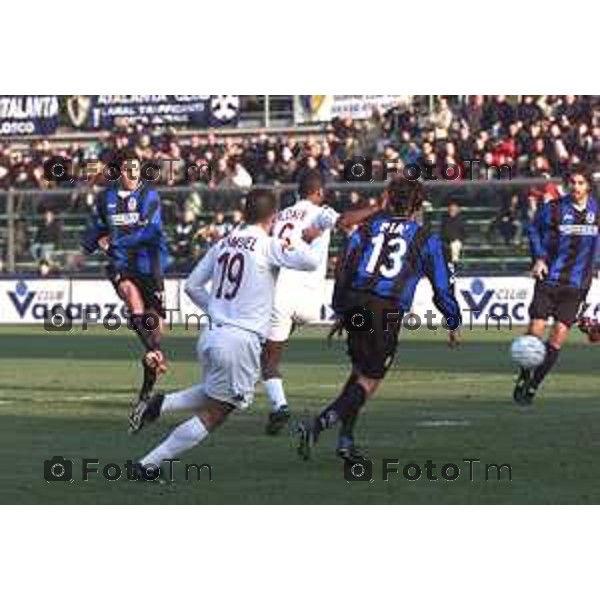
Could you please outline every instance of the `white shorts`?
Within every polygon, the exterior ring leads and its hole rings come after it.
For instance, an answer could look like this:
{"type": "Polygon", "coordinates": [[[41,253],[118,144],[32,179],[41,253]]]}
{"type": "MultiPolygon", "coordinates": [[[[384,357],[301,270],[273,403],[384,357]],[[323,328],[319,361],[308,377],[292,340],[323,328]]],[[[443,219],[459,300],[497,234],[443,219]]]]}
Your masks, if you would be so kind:
{"type": "Polygon", "coordinates": [[[309,289],[303,290],[287,289],[277,286],[271,320],[271,326],[268,340],[276,342],[283,342],[289,339],[293,326],[321,320],[322,298],[318,291],[309,289]]]}
{"type": "Polygon", "coordinates": [[[236,327],[215,324],[211,329],[207,329],[198,342],[198,355],[203,364],[203,384],[206,395],[216,400],[230,404],[239,409],[244,409],[250,406],[254,398],[255,387],[260,379],[261,359],[262,348],[259,335],[236,327]]]}

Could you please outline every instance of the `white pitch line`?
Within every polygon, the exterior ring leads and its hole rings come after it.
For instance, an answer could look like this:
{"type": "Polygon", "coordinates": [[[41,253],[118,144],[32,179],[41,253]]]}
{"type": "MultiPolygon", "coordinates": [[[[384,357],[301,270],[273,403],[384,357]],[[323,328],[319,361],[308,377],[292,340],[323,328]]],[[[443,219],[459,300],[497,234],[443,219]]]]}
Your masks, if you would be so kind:
{"type": "Polygon", "coordinates": [[[471,422],[467,420],[431,420],[425,421],[417,422],[417,426],[424,427],[467,427],[471,425],[471,422]]]}

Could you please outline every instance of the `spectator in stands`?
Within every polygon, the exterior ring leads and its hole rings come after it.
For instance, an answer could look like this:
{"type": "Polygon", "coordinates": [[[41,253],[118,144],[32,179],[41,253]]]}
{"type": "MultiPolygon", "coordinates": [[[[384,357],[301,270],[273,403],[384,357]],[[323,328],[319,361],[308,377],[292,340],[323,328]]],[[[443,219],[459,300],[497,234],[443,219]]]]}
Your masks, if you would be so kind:
{"type": "Polygon", "coordinates": [[[505,95],[498,95],[485,107],[483,125],[485,129],[494,131],[495,135],[508,131],[509,124],[513,122],[514,112],[505,95]]]}
{"type": "Polygon", "coordinates": [[[38,227],[31,248],[31,253],[35,261],[45,261],[51,263],[53,262],[53,254],[57,248],[61,247],[62,237],[62,228],[54,213],[51,209],[46,209],[43,214],[43,220],[38,227]]]}
{"type": "Polygon", "coordinates": [[[233,184],[237,187],[246,189],[251,187],[253,183],[252,178],[248,172],[244,167],[241,162],[235,160],[233,163],[231,180],[233,184]]]}
{"type": "Polygon", "coordinates": [[[175,227],[171,249],[174,260],[174,269],[179,272],[185,273],[191,270],[197,257],[196,252],[196,243],[199,227],[194,213],[191,209],[187,209],[177,214],[177,223],[175,227]]]}
{"type": "Polygon", "coordinates": [[[466,227],[461,214],[461,207],[457,200],[450,200],[448,205],[447,212],[442,218],[441,227],[441,236],[448,248],[448,253],[451,262],[455,265],[460,261],[462,250],[466,236],[466,227]]]}
{"type": "Polygon", "coordinates": [[[441,97],[438,102],[437,108],[431,113],[430,122],[434,130],[437,139],[446,139],[453,119],[453,114],[448,104],[447,98],[441,97]]]}
{"type": "Polygon", "coordinates": [[[505,245],[518,244],[520,239],[521,227],[521,223],[519,211],[519,198],[515,195],[508,200],[501,209],[490,225],[489,234],[493,239],[494,234],[498,234],[503,241],[505,245]]]}
{"type": "Polygon", "coordinates": [[[462,116],[463,126],[465,126],[472,132],[478,131],[482,128],[484,116],[484,95],[470,95],[467,104],[463,107],[462,116]]]}
{"type": "Polygon", "coordinates": [[[543,115],[542,111],[538,105],[535,102],[534,96],[528,95],[522,96],[522,98],[517,108],[517,119],[526,127],[530,127],[532,124],[541,120],[543,115]]]}

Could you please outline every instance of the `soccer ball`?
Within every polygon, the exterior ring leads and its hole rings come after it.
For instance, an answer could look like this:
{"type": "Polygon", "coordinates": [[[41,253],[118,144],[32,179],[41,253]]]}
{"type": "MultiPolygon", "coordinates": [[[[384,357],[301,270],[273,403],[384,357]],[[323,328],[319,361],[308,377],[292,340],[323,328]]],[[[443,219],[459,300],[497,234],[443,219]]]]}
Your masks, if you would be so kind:
{"type": "Polygon", "coordinates": [[[544,343],[538,337],[531,335],[525,335],[514,340],[511,346],[511,355],[514,362],[518,365],[523,368],[529,369],[537,367],[543,363],[546,355],[546,348],[544,343]]]}

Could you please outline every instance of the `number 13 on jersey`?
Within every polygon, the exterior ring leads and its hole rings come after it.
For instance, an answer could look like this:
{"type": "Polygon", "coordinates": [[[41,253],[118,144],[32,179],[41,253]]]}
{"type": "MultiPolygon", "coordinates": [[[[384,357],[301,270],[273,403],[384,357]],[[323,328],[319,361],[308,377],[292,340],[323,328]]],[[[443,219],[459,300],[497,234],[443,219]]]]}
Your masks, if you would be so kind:
{"type": "Polygon", "coordinates": [[[372,250],[370,258],[366,267],[366,271],[372,275],[380,264],[379,272],[383,277],[391,279],[397,276],[401,271],[403,264],[403,259],[407,251],[408,245],[404,238],[398,236],[390,238],[383,233],[371,238],[372,250]],[[380,260],[382,252],[385,252],[384,259],[380,260]]]}

